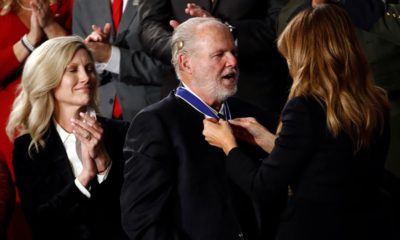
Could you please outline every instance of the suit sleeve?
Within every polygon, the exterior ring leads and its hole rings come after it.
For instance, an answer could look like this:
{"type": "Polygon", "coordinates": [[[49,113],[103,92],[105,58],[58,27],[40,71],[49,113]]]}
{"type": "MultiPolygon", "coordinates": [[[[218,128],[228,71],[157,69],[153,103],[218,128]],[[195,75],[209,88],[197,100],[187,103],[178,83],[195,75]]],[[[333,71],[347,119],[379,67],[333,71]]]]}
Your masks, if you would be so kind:
{"type": "Polygon", "coordinates": [[[301,170],[303,166],[307,164],[307,160],[312,152],[313,142],[312,124],[309,110],[303,99],[295,99],[287,103],[282,113],[282,130],[276,140],[274,148],[269,156],[263,160],[260,166],[257,165],[239,148],[232,149],[228,156],[226,164],[228,173],[233,180],[245,191],[251,196],[255,196],[258,199],[267,199],[277,197],[282,191],[286,189],[291,182],[301,170]]]}
{"type": "Polygon", "coordinates": [[[84,205],[88,203],[88,198],[82,194],[72,181],[63,188],[57,189],[54,182],[54,178],[57,173],[47,171],[40,166],[43,159],[31,159],[28,154],[28,149],[29,141],[21,141],[21,138],[17,138],[14,144],[13,157],[13,164],[16,181],[22,204],[25,215],[32,228],[34,234],[39,236],[47,233],[46,228],[54,225],[55,219],[63,218],[70,210],[78,205],[84,205]]]}
{"type": "Polygon", "coordinates": [[[170,39],[172,35],[172,29],[169,25],[169,21],[173,19],[173,17],[171,14],[172,10],[169,1],[161,0],[146,0],[139,2],[140,32],[140,36],[145,49],[148,51],[151,56],[154,56],[158,59],[167,64],[170,64],[171,58],[171,54],[170,39]]]}
{"type": "Polygon", "coordinates": [[[147,112],[143,112],[138,114],[132,123],[128,131],[124,151],[124,156],[126,160],[124,171],[124,181],[121,193],[121,202],[122,222],[123,228],[129,239],[142,240],[168,240],[175,239],[176,233],[172,224],[173,220],[171,202],[171,194],[173,190],[172,158],[170,154],[171,147],[165,130],[159,118],[147,112]]]}
{"type": "MultiPolygon", "coordinates": [[[[286,1],[277,0],[265,1],[265,18],[252,18],[235,20],[229,19],[236,16],[214,16],[220,18],[223,22],[227,22],[235,28],[235,35],[237,39],[238,53],[239,62],[242,59],[252,59],[256,56],[269,55],[276,50],[276,42],[277,35],[276,31],[277,27],[277,18],[280,10],[286,1]]],[[[244,63],[248,61],[243,61],[240,63],[244,63]]]]}
{"type": "Polygon", "coordinates": [[[77,0],[75,0],[73,3],[72,18],[72,33],[75,35],[77,35],[85,39],[89,33],[87,31],[89,30],[85,30],[85,22],[83,18],[81,18],[88,15],[84,14],[79,14],[83,12],[84,12],[84,8],[81,3],[83,1],[77,0]]]}
{"type": "MultiPolygon", "coordinates": [[[[122,46],[118,46],[121,52],[120,69],[120,73],[119,78],[121,82],[125,82],[128,84],[146,85],[161,86],[163,82],[167,77],[168,74],[170,78],[174,77],[172,68],[146,53],[143,48],[139,50],[136,50],[125,48],[122,46]]],[[[138,38],[133,41],[139,41],[139,38],[138,38]]]]}

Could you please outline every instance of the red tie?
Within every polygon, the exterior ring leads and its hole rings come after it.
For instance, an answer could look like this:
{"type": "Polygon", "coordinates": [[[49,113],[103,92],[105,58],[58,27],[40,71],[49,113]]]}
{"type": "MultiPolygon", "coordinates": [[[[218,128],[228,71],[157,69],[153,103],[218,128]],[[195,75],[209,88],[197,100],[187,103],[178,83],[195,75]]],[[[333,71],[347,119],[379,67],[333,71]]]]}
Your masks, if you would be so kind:
{"type": "Polygon", "coordinates": [[[113,0],[112,7],[113,22],[114,24],[115,32],[118,32],[118,29],[121,17],[122,16],[123,0],[113,0]]]}
{"type": "MultiPolygon", "coordinates": [[[[118,29],[122,13],[123,0],[114,0],[112,6],[113,21],[115,32],[118,32],[118,29]]],[[[113,112],[113,118],[118,119],[122,119],[122,110],[120,105],[119,100],[117,96],[115,96],[113,112]]]]}

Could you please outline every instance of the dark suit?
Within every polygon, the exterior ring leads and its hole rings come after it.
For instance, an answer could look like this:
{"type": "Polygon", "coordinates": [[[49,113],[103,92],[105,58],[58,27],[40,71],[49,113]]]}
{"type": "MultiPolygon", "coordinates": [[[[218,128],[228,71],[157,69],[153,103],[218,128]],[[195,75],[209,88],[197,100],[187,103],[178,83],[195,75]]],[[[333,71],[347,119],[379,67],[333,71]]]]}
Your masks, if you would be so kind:
{"type": "MultiPolygon", "coordinates": [[[[124,172],[124,182],[121,195],[122,221],[123,227],[130,239],[157,240],[187,239],[194,240],[216,240],[241,239],[239,233],[243,231],[245,239],[254,239],[257,234],[257,224],[255,220],[253,207],[248,198],[235,186],[231,184],[226,176],[224,162],[225,156],[221,150],[211,146],[206,142],[202,133],[204,115],[198,112],[185,102],[172,94],[159,102],[146,108],[137,115],[128,131],[124,153],[126,160],[124,172]]],[[[232,117],[261,115],[256,113],[251,106],[235,99],[228,100],[232,117]]]]}
{"type": "Polygon", "coordinates": [[[373,143],[368,148],[354,154],[353,145],[349,137],[341,132],[336,138],[331,135],[326,126],[326,116],[325,109],[313,98],[298,97],[289,101],[282,112],[282,130],[275,142],[275,146],[268,158],[264,159],[260,167],[254,164],[252,160],[239,148],[235,148],[228,154],[227,165],[227,171],[230,177],[244,190],[250,195],[260,199],[274,199],[277,192],[290,186],[293,193],[289,200],[288,207],[281,220],[279,229],[276,239],[282,240],[302,239],[306,240],[383,239],[392,239],[385,236],[390,232],[382,230],[387,226],[379,206],[379,181],[384,168],[384,163],[388,148],[389,140],[389,127],[387,122],[382,133],[378,129],[373,138],[373,143]]]}
{"type": "Polygon", "coordinates": [[[28,147],[31,140],[30,135],[26,134],[17,138],[14,144],[13,163],[17,185],[23,209],[32,230],[34,238],[39,240],[50,239],[81,240],[116,239],[124,239],[120,221],[119,195],[123,179],[122,175],[123,161],[122,151],[127,124],[113,120],[98,118],[104,129],[104,144],[113,162],[109,174],[105,180],[100,184],[94,179],[91,185],[91,197],[87,198],[77,187],[74,182],[74,176],[63,144],[53,123],[45,136],[46,146],[38,153],[32,153],[32,160],[28,154],[28,147]]]}
{"type": "MultiPolygon", "coordinates": [[[[111,119],[114,103],[114,98],[116,93],[121,105],[124,120],[131,121],[136,114],[144,107],[161,99],[161,86],[164,84],[162,80],[175,79],[175,76],[171,67],[164,65],[144,52],[138,37],[139,25],[137,11],[137,7],[132,0],[128,0],[127,4],[122,16],[117,34],[112,25],[112,35],[110,41],[111,44],[119,48],[121,52],[120,69],[120,74],[112,73],[108,71],[104,71],[100,76],[100,110],[102,115],[111,119]]],[[[73,11],[73,34],[86,38],[92,31],[92,24],[102,27],[107,23],[113,23],[111,9],[110,0],[75,0],[73,11]]]]}
{"type": "Polygon", "coordinates": [[[184,10],[188,2],[194,3],[208,11],[215,17],[235,27],[235,33],[237,40],[237,48],[239,67],[240,69],[239,84],[237,96],[258,106],[278,116],[285,102],[289,87],[288,75],[285,62],[278,53],[275,44],[275,22],[273,17],[279,8],[283,3],[282,1],[272,1],[278,3],[272,8],[269,6],[271,1],[261,0],[215,0],[213,4],[210,0],[197,0],[193,1],[179,0],[145,0],[139,2],[139,12],[141,24],[141,31],[140,35],[145,49],[153,56],[169,64],[171,60],[170,40],[172,33],[172,29],[169,25],[169,20],[176,19],[179,23],[187,20],[190,16],[185,13],[184,10]]]}

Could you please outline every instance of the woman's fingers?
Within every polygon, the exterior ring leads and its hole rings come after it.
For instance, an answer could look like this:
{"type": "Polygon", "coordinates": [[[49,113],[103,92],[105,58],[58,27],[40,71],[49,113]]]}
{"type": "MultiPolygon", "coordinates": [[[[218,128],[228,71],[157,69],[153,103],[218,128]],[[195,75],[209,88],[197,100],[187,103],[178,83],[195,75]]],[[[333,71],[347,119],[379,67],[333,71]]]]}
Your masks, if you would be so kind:
{"type": "Polygon", "coordinates": [[[88,140],[94,139],[99,140],[102,138],[103,130],[101,126],[96,120],[94,117],[92,117],[85,113],[80,113],[81,118],[79,119],[74,118],[72,119],[71,120],[75,128],[77,133],[85,139],[88,140]],[[88,134],[90,134],[90,139],[88,139],[88,134]]]}

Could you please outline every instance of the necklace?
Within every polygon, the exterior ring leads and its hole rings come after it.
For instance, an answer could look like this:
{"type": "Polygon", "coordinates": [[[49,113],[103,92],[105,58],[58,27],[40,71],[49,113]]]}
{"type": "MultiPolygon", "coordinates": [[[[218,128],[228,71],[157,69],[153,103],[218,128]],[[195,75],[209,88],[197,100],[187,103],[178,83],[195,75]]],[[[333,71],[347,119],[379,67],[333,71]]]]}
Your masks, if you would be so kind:
{"type": "Polygon", "coordinates": [[[31,7],[27,7],[23,5],[20,1],[21,0],[16,0],[17,3],[21,9],[28,11],[32,11],[32,8],[31,7]]]}

